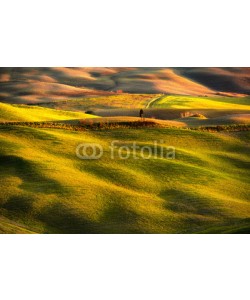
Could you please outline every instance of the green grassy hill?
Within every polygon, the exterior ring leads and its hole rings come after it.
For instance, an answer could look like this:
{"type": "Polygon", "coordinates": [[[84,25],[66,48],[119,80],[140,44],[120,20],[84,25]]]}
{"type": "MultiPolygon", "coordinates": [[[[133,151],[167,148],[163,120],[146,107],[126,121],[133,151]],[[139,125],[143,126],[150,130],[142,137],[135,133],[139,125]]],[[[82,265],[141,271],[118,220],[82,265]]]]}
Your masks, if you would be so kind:
{"type": "MultiPolygon", "coordinates": [[[[98,97],[43,104],[48,107],[21,105],[0,104],[0,122],[45,122],[50,121],[70,124],[56,124],[58,128],[50,123],[49,128],[34,127],[0,124],[0,233],[235,233],[243,233],[250,232],[249,171],[250,136],[249,131],[230,132],[226,131],[214,132],[176,128],[165,128],[169,126],[191,126],[229,124],[249,124],[250,108],[249,98],[172,96],[160,95],[121,95],[98,97]],[[109,146],[115,139],[118,146],[132,146],[135,141],[140,147],[147,146],[154,148],[154,141],[158,142],[158,149],[173,146],[176,150],[176,157],[173,161],[165,158],[135,159],[131,157],[125,160],[118,157],[118,149],[115,150],[115,159],[112,159],[109,146]],[[98,143],[104,148],[104,156],[98,160],[81,160],[76,155],[76,146],[82,143],[98,143]],[[82,126],[96,123],[92,115],[83,113],[87,109],[93,109],[103,118],[97,118],[98,123],[116,123],[121,125],[98,130],[93,125],[92,130],[77,131],[75,125],[82,126]],[[144,107],[146,120],[157,125],[150,128],[134,128],[128,125],[138,122],[139,107],[144,107]],[[179,117],[183,112],[200,113],[206,117],[179,117]],[[126,128],[121,126],[127,123],[126,128]]],[[[140,158],[140,148],[135,152],[140,158]]]]}
{"type": "Polygon", "coordinates": [[[128,94],[124,94],[110,95],[105,96],[91,97],[87,97],[83,98],[58,101],[55,102],[41,103],[38,105],[45,107],[58,109],[62,110],[79,111],[91,110],[102,109],[113,109],[118,108],[127,109],[144,108],[149,103],[153,100],[157,99],[161,95],[153,94],[128,94]]]}
{"type": "Polygon", "coordinates": [[[147,108],[173,109],[177,110],[182,109],[215,110],[224,110],[226,111],[231,110],[250,111],[250,97],[223,97],[219,96],[209,97],[200,97],[190,96],[172,95],[150,94],[120,94],[116,95],[111,95],[95,97],[88,97],[72,100],[73,99],[44,103],[40,103],[39,106],[64,110],[71,110],[76,111],[108,109],[119,109],[132,109],[147,108]]]}
{"type": "MultiPolygon", "coordinates": [[[[183,96],[169,95],[171,96],[161,95],[156,95],[146,103],[144,109],[144,117],[148,118],[165,120],[169,120],[181,122],[185,126],[196,126],[219,125],[242,124],[250,124],[250,97],[205,97],[183,96]],[[193,115],[201,114],[205,118],[197,118],[189,117],[193,115]],[[190,116],[185,118],[185,114],[189,114],[190,116]]],[[[138,117],[139,111],[139,107],[135,108],[131,108],[115,105],[116,102],[114,98],[113,109],[108,109],[92,106],[93,111],[99,116],[106,117],[113,117],[117,116],[122,117],[138,117]]],[[[91,104],[91,97],[89,100],[91,104]]]]}
{"type": "Polygon", "coordinates": [[[167,96],[163,96],[159,98],[155,101],[152,101],[150,107],[159,108],[182,109],[210,109],[217,110],[215,109],[232,110],[246,110],[250,111],[250,97],[200,97],[190,96],[172,95],[167,96]]]}
{"type": "MultiPolygon", "coordinates": [[[[0,232],[83,233],[179,233],[214,232],[245,232],[250,230],[249,173],[249,131],[229,133],[230,132],[213,133],[180,129],[157,128],[137,129],[122,129],[80,132],[58,129],[33,128],[21,126],[0,126],[0,180],[1,184],[0,203],[1,211],[0,232]],[[160,159],[111,159],[109,146],[112,140],[120,140],[119,145],[131,145],[135,141],[141,146],[153,146],[154,140],[164,147],[172,146],[176,148],[176,160],[160,159]],[[76,146],[81,143],[100,143],[104,149],[104,156],[98,160],[80,160],[75,153],[76,146]]],[[[114,156],[117,158],[117,149],[114,156]]]]}
{"type": "Polygon", "coordinates": [[[82,112],[63,111],[35,106],[21,105],[15,105],[0,103],[0,122],[11,121],[24,122],[47,121],[69,120],[73,119],[92,118],[97,116],[88,115],[82,112]]]}

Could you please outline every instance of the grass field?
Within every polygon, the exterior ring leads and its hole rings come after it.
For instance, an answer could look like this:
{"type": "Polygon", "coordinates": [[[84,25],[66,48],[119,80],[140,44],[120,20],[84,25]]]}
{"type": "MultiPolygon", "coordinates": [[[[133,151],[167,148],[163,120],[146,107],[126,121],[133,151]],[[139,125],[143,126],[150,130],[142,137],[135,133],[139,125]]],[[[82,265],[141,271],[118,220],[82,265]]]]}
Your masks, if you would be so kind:
{"type": "Polygon", "coordinates": [[[246,142],[249,138],[249,132],[215,133],[163,128],[77,132],[53,129],[45,129],[14,126],[2,126],[0,135],[1,143],[0,157],[1,161],[1,210],[4,220],[0,219],[2,232],[11,232],[17,228],[19,232],[100,233],[192,233],[213,230],[217,232],[249,228],[250,205],[248,196],[249,178],[249,146],[246,142]],[[152,145],[155,140],[164,141],[162,145],[176,147],[176,160],[160,159],[110,159],[109,144],[114,140],[119,140],[121,144],[127,145],[135,141],[141,145],[152,145]],[[75,147],[82,142],[99,143],[104,147],[104,156],[98,160],[81,160],[75,156],[75,147]]]}
{"type": "Polygon", "coordinates": [[[44,103],[40,103],[39,106],[64,110],[82,111],[86,110],[105,109],[127,109],[150,108],[185,109],[209,109],[218,110],[216,109],[225,110],[246,110],[250,111],[250,97],[202,97],[174,95],[148,94],[125,94],[121,94],[106,96],[88,97],[72,100],[66,100],[44,103]]]}
{"type": "Polygon", "coordinates": [[[46,121],[51,121],[66,120],[77,119],[92,118],[97,117],[81,112],[63,111],[50,109],[48,108],[43,108],[36,106],[19,105],[15,105],[0,103],[0,122],[11,121],[17,121],[21,122],[23,121],[27,122],[46,121]]]}
{"type": "MultiPolygon", "coordinates": [[[[145,104],[144,111],[144,117],[147,118],[165,120],[177,122],[181,122],[183,126],[202,126],[213,125],[246,124],[250,124],[250,97],[204,97],[165,95],[156,95],[145,104]],[[197,114],[197,113],[203,116],[203,118],[182,117],[187,113],[191,116],[197,114]]],[[[91,107],[96,115],[107,118],[108,117],[138,117],[140,107],[132,108],[124,107],[117,105],[117,106],[113,103],[112,109],[96,107],[91,107]]]]}
{"type": "Polygon", "coordinates": [[[232,110],[246,110],[250,111],[250,97],[204,97],[184,96],[180,96],[170,95],[168,96],[164,96],[160,97],[150,105],[150,107],[159,108],[182,109],[210,109],[217,110],[215,109],[232,110]]]}
{"type": "MultiPolygon", "coordinates": [[[[198,129],[199,125],[242,124],[249,124],[249,98],[202,98],[182,96],[149,95],[130,95],[130,100],[126,101],[126,95],[101,97],[55,103],[46,107],[20,105],[0,104],[0,122],[41,122],[20,125],[0,124],[0,180],[1,184],[0,203],[0,233],[250,233],[249,170],[250,148],[249,143],[250,131],[234,131],[229,128],[220,132],[198,129]],[[76,146],[82,143],[96,143],[102,146],[104,150],[103,156],[98,160],[81,160],[76,155],[76,146]],[[140,158],[140,149],[144,146],[153,148],[156,140],[158,144],[157,150],[175,146],[175,159],[159,158],[152,157],[148,159],[140,158]],[[112,160],[110,146],[114,140],[117,146],[132,146],[135,141],[139,146],[136,152],[140,159],[126,159],[119,158],[119,147],[114,150],[115,159],[112,160]],[[149,107],[145,112],[146,122],[151,122],[154,126],[134,128],[134,124],[138,123],[138,111],[140,107],[149,107]],[[204,118],[189,117],[179,118],[182,111],[204,113],[204,118]],[[75,127],[97,124],[112,124],[105,127],[79,130],[75,127]],[[96,109],[102,117],[98,117],[82,112],[88,108],[96,109]],[[185,126],[195,127],[196,130],[184,129],[185,126]],[[79,111],[71,111],[77,109],[76,103],[80,103],[79,111]],[[150,120],[150,113],[157,117],[150,120]],[[160,115],[164,120],[157,120],[160,115]]],[[[122,154],[126,154],[123,147],[122,154]]]]}
{"type": "Polygon", "coordinates": [[[89,97],[82,98],[80,99],[59,101],[55,102],[44,103],[40,103],[39,105],[45,107],[63,110],[82,111],[88,110],[105,109],[110,109],[121,108],[128,109],[143,108],[151,101],[158,98],[161,95],[153,94],[128,94],[119,94],[107,96],[89,97]]]}

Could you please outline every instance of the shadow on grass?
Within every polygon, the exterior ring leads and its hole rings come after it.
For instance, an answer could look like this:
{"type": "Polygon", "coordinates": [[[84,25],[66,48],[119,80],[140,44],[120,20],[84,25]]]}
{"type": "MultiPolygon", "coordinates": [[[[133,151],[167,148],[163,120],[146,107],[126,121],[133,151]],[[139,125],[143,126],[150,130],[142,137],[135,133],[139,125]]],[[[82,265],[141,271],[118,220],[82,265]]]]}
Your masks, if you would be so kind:
{"type": "Polygon", "coordinates": [[[23,181],[19,187],[23,189],[29,191],[40,192],[48,194],[55,192],[66,192],[67,190],[63,186],[53,179],[47,178],[40,173],[39,172],[35,163],[29,161],[21,157],[13,155],[0,155],[0,169],[2,175],[10,175],[17,176],[23,181]]]}
{"type": "Polygon", "coordinates": [[[250,218],[246,218],[244,219],[240,219],[236,221],[233,221],[229,224],[220,225],[216,226],[212,226],[209,228],[196,232],[194,233],[209,234],[216,234],[220,233],[225,234],[250,234],[250,218]]]}
{"type": "Polygon", "coordinates": [[[57,233],[73,234],[77,234],[86,233],[84,234],[93,233],[101,233],[98,224],[94,223],[83,216],[77,211],[58,202],[48,207],[46,207],[38,214],[38,218],[48,226],[48,228],[52,228],[56,230],[57,233]]]}
{"type": "Polygon", "coordinates": [[[223,211],[215,204],[211,203],[211,199],[201,195],[174,189],[167,189],[160,194],[160,198],[161,197],[166,200],[165,206],[166,208],[178,213],[189,213],[202,215],[207,216],[223,216],[223,211]]]}
{"type": "Polygon", "coordinates": [[[7,210],[10,211],[17,213],[30,213],[32,210],[33,206],[33,202],[34,200],[32,198],[22,195],[18,196],[13,196],[8,199],[8,200],[2,207],[7,210]]]}
{"type": "Polygon", "coordinates": [[[117,233],[143,233],[136,228],[135,224],[138,216],[132,211],[123,208],[122,206],[115,204],[110,205],[104,213],[99,221],[95,222],[88,219],[80,212],[73,208],[68,207],[61,203],[57,202],[57,203],[43,209],[38,215],[38,219],[43,222],[47,226],[48,232],[53,232],[67,234],[86,234],[117,233]]]}
{"type": "Polygon", "coordinates": [[[113,203],[106,209],[102,216],[101,221],[103,225],[102,226],[105,230],[105,232],[110,233],[119,233],[117,234],[126,233],[143,233],[141,229],[138,228],[139,215],[134,211],[130,209],[129,209],[124,205],[122,205],[118,203],[113,203]]]}

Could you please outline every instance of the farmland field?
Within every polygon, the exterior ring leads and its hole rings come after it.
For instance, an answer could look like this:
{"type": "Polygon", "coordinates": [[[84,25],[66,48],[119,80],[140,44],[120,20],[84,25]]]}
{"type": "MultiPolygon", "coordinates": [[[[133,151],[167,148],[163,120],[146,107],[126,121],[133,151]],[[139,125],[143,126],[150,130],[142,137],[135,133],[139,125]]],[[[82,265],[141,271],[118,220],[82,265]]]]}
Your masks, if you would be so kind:
{"type": "Polygon", "coordinates": [[[92,118],[96,117],[80,112],[76,112],[66,111],[54,110],[46,108],[41,108],[37,106],[31,107],[33,106],[21,105],[15,105],[0,103],[0,122],[15,121],[22,121],[26,122],[39,121],[51,121],[66,120],[86,118],[92,118]]]}
{"type": "MultiPolygon", "coordinates": [[[[193,96],[159,93],[128,93],[108,91],[110,94],[85,95],[80,97],[59,99],[48,101],[51,95],[46,93],[46,100],[40,101],[34,90],[34,81],[30,87],[36,100],[28,103],[16,104],[23,96],[10,95],[0,105],[0,188],[0,233],[250,233],[249,173],[250,149],[249,141],[250,107],[250,97],[246,95],[211,95],[211,89],[203,88],[207,95],[197,95],[201,85],[190,83],[190,88],[194,86],[196,90],[193,96]],[[103,154],[97,159],[82,159],[77,151],[79,145],[94,144],[103,149],[103,154]],[[166,152],[170,149],[175,152],[173,156],[150,155],[152,150],[166,152]],[[144,109],[142,118],[139,117],[140,109],[144,109]],[[132,152],[134,142],[136,147],[132,152]]],[[[116,84],[132,86],[131,70],[115,76],[116,84]]],[[[170,75],[154,69],[151,75],[147,69],[139,81],[157,78],[157,84],[161,84],[161,76],[170,75]]],[[[93,94],[94,82],[87,86],[93,94]]],[[[105,85],[110,84],[109,77],[105,77],[105,85]]],[[[114,76],[114,70],[107,70],[108,74],[114,76]]],[[[182,83],[176,81],[175,89],[182,83]]],[[[24,85],[27,93],[29,84],[24,85]]],[[[86,78],[93,81],[86,72],[86,78]]],[[[77,94],[82,89],[77,86],[77,94]]],[[[69,82],[65,79],[64,86],[69,82]]]]}
{"type": "Polygon", "coordinates": [[[31,128],[15,126],[10,128],[3,126],[1,130],[1,203],[3,216],[9,220],[9,224],[15,223],[27,230],[37,232],[54,232],[77,233],[98,232],[105,233],[132,232],[155,233],[198,232],[214,227],[228,228],[241,228],[242,224],[249,226],[250,204],[248,200],[249,170],[249,148],[246,144],[250,132],[230,133],[212,133],[175,129],[153,129],[115,130],[96,132],[72,132],[63,130],[31,128]],[[163,141],[164,146],[172,145],[176,148],[176,160],[158,159],[143,160],[123,159],[111,160],[108,149],[111,140],[119,140],[121,144],[131,143],[135,140],[141,145],[149,145],[153,140],[163,141]],[[75,146],[82,142],[99,142],[104,148],[104,156],[99,160],[79,160],[75,155],[75,146]]]}

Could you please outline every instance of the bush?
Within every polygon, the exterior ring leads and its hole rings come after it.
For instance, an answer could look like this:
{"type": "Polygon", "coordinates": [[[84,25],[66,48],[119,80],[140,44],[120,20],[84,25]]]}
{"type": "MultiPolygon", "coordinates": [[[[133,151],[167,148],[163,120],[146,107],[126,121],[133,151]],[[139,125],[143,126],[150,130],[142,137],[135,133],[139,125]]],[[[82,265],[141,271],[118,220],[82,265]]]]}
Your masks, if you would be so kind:
{"type": "Polygon", "coordinates": [[[207,118],[203,115],[198,113],[186,112],[184,112],[180,114],[181,119],[182,118],[193,117],[205,119],[207,118]]]}

